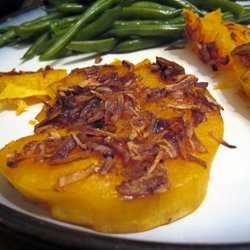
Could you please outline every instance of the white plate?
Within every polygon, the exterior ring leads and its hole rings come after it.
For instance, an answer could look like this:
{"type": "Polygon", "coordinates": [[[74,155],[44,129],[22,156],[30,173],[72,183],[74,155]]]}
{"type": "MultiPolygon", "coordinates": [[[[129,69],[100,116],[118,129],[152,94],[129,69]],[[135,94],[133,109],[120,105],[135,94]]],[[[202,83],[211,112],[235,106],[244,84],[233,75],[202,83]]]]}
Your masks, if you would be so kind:
{"type": "MultiPolygon", "coordinates": [[[[126,54],[112,54],[104,56],[102,63],[110,63],[116,58],[128,60],[135,63],[147,58],[154,61],[156,56],[163,57],[176,62],[185,67],[187,73],[195,74],[200,80],[209,82],[209,89],[213,95],[224,108],[222,112],[225,126],[224,139],[231,144],[237,145],[237,149],[230,149],[220,146],[213,163],[207,196],[202,204],[196,211],[182,219],[167,225],[146,232],[129,234],[113,235],[107,235],[108,237],[141,241],[160,243],[195,244],[217,244],[250,243],[250,159],[249,155],[250,141],[250,104],[240,96],[238,88],[219,90],[213,90],[217,83],[212,71],[197,59],[188,46],[184,49],[167,51],[162,47],[126,54]]],[[[83,55],[50,62],[39,62],[37,58],[24,63],[19,60],[27,48],[13,48],[5,47],[0,49],[0,71],[9,71],[14,68],[18,70],[36,70],[48,64],[55,68],[66,68],[69,73],[72,68],[89,66],[94,64],[94,59],[83,55]]],[[[94,235],[99,234],[86,228],[56,221],[50,218],[46,212],[35,205],[25,202],[19,194],[1,176],[0,181],[0,203],[15,211],[56,225],[60,227],[90,233],[94,235]]],[[[14,111],[0,111],[0,148],[10,141],[32,133],[33,128],[29,124],[29,120],[33,119],[40,109],[41,105],[34,105],[18,117],[14,111]]]]}

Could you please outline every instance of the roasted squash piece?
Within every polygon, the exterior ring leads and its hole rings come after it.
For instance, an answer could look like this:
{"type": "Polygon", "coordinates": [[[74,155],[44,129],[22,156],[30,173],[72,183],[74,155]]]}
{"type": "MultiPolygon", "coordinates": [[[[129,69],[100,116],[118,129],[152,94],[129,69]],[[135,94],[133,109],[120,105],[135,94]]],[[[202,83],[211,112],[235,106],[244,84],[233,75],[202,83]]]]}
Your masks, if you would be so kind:
{"type": "Polygon", "coordinates": [[[184,10],[184,18],[186,23],[185,32],[185,36],[192,49],[202,61],[212,67],[212,69],[220,72],[225,79],[233,79],[233,81],[240,83],[244,93],[250,98],[250,84],[249,79],[250,55],[250,36],[249,27],[237,23],[224,21],[223,22],[221,10],[217,10],[207,14],[202,18],[190,10],[184,10]],[[238,60],[240,56],[242,60],[238,60]]]}
{"type": "Polygon", "coordinates": [[[57,69],[57,70],[52,69],[48,67],[35,72],[19,72],[13,71],[5,73],[0,73],[0,109],[5,107],[6,104],[11,104],[15,106],[18,114],[22,113],[28,106],[27,102],[29,98],[35,98],[44,100],[48,99],[49,95],[47,88],[49,85],[61,79],[67,75],[67,71],[62,69],[62,70],[57,69]]]}
{"type": "Polygon", "coordinates": [[[87,226],[101,232],[110,233],[127,233],[144,231],[176,220],[192,212],[200,205],[206,194],[211,164],[219,145],[212,134],[222,138],[223,132],[223,123],[220,113],[221,108],[208,92],[205,83],[200,83],[195,76],[186,74],[180,65],[162,58],[157,58],[156,63],[151,63],[147,60],[137,65],[124,61],[110,65],[86,68],[77,71],[82,78],[81,84],[65,85],[65,80],[61,81],[62,85],[57,87],[57,99],[45,109],[44,119],[35,128],[35,135],[22,138],[7,145],[0,151],[0,170],[9,182],[28,199],[46,206],[55,219],[87,226]]]}

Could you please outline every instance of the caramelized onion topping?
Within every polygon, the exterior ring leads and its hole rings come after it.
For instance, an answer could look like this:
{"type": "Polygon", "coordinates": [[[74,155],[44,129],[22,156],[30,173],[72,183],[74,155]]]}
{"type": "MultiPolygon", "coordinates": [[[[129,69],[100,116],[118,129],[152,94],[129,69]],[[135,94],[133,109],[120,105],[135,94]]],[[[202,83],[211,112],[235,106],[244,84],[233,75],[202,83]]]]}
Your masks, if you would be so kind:
{"type": "Polygon", "coordinates": [[[166,190],[169,185],[167,170],[167,163],[168,159],[182,158],[188,161],[193,161],[206,168],[206,162],[194,155],[208,151],[195,133],[195,127],[206,121],[206,113],[218,111],[222,108],[210,95],[206,89],[207,83],[199,82],[195,76],[186,74],[182,66],[158,56],[156,62],[149,65],[151,72],[159,77],[165,85],[161,88],[147,88],[138,81],[138,77],[134,72],[134,65],[127,61],[122,61],[123,73],[118,73],[117,66],[95,66],[74,70],[73,74],[77,73],[84,74],[84,80],[77,84],[59,87],[54,105],[45,104],[46,118],[35,126],[35,133],[49,132],[49,136],[41,141],[32,141],[26,144],[22,149],[7,156],[7,163],[9,167],[16,167],[19,162],[31,158],[41,162],[45,161],[48,165],[62,164],[94,156],[98,158],[99,162],[98,168],[92,165],[85,169],[77,171],[68,175],[59,177],[56,187],[58,191],[71,184],[81,181],[93,174],[104,176],[118,168],[125,179],[116,187],[116,191],[125,198],[137,198],[166,190]],[[149,103],[157,104],[160,108],[174,111],[176,115],[169,118],[159,118],[156,113],[150,112],[145,108],[149,103]],[[59,128],[65,128],[69,131],[74,131],[69,134],[61,135],[52,131],[59,128]]]}
{"type": "Polygon", "coordinates": [[[250,43],[246,43],[246,44],[241,45],[237,47],[232,51],[232,55],[235,56],[239,56],[242,62],[246,67],[250,67],[250,43]]]}
{"type": "Polygon", "coordinates": [[[147,175],[142,176],[136,179],[132,179],[127,181],[123,181],[121,184],[116,187],[116,190],[123,196],[127,199],[129,199],[141,197],[152,194],[158,192],[162,192],[167,190],[168,185],[166,177],[166,174],[164,170],[160,168],[158,168],[153,172],[147,175]]]}

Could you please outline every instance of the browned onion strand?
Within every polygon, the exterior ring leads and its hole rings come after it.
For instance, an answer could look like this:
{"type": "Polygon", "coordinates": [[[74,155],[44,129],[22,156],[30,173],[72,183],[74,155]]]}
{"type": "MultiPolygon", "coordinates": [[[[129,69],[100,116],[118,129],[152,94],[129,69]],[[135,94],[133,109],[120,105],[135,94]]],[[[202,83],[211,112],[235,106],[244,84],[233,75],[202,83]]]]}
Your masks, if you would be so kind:
{"type": "Polygon", "coordinates": [[[209,133],[209,135],[213,137],[217,142],[229,148],[236,148],[236,146],[234,145],[232,145],[223,140],[222,138],[213,131],[211,130],[209,133]]]}
{"type": "Polygon", "coordinates": [[[124,181],[119,185],[115,189],[123,196],[128,199],[134,198],[136,197],[140,197],[152,194],[156,192],[156,189],[159,193],[159,191],[163,191],[167,190],[168,186],[168,183],[166,177],[166,171],[159,167],[159,168],[154,171],[154,172],[147,175],[144,175],[138,178],[125,181],[124,181]]]}
{"type": "Polygon", "coordinates": [[[64,187],[70,184],[78,182],[84,179],[90,175],[96,172],[98,168],[98,167],[94,165],[90,165],[90,166],[86,168],[72,173],[68,175],[62,176],[61,175],[58,179],[57,187],[56,187],[59,192],[63,187],[64,187]]]}
{"type": "Polygon", "coordinates": [[[99,64],[103,59],[100,55],[96,55],[95,58],[95,64],[99,64]]]}
{"type": "Polygon", "coordinates": [[[241,60],[241,61],[246,67],[250,67],[250,43],[246,43],[246,44],[241,45],[237,47],[233,50],[231,54],[234,56],[239,56],[241,60]]]}
{"type": "Polygon", "coordinates": [[[57,97],[54,105],[45,104],[46,108],[46,118],[35,126],[35,133],[49,132],[51,136],[41,141],[33,141],[28,143],[19,151],[8,156],[8,166],[14,167],[21,161],[31,158],[35,160],[44,161],[51,165],[68,163],[93,156],[98,157],[99,162],[98,169],[92,165],[85,169],[77,171],[66,176],[62,176],[58,179],[57,190],[61,190],[63,187],[82,180],[93,174],[105,175],[122,167],[122,173],[124,180],[116,188],[117,192],[124,197],[135,198],[166,190],[169,185],[167,173],[167,160],[178,158],[194,162],[206,168],[206,163],[195,155],[207,152],[206,148],[195,133],[195,127],[206,121],[206,113],[218,111],[222,108],[210,95],[206,89],[207,83],[200,82],[195,76],[185,74],[184,68],[174,62],[158,57],[155,63],[148,65],[149,70],[160,78],[164,88],[149,88],[140,83],[141,78],[134,73],[134,65],[127,61],[123,61],[121,66],[124,70],[124,74],[118,73],[119,66],[112,66],[104,65],[88,67],[83,69],[75,69],[71,74],[83,74],[83,79],[78,85],[62,86],[57,89],[57,97]],[[156,113],[149,112],[144,107],[151,103],[155,103],[161,108],[176,111],[176,115],[172,117],[159,118],[156,113]],[[62,136],[52,131],[56,128],[65,128],[70,131],[75,131],[62,136]]]}

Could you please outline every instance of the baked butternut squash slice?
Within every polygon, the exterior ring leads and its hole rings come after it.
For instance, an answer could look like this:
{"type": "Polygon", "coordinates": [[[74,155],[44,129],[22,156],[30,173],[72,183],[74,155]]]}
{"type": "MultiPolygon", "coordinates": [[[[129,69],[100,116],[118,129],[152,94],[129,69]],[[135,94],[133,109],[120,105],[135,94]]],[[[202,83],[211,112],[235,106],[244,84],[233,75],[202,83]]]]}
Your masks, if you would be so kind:
{"type": "Polygon", "coordinates": [[[104,233],[127,233],[144,231],[176,220],[192,212],[200,205],[206,194],[211,164],[220,142],[219,138],[223,137],[223,123],[220,112],[221,108],[206,89],[207,84],[202,82],[192,75],[187,75],[180,65],[162,58],[157,58],[155,63],[146,60],[136,65],[125,61],[110,65],[96,66],[75,70],[68,76],[50,88],[55,92],[55,99],[46,105],[40,116],[42,120],[35,127],[35,135],[22,138],[7,145],[0,151],[1,172],[15,188],[21,192],[27,199],[45,206],[55,219],[83,225],[104,233]]]}

